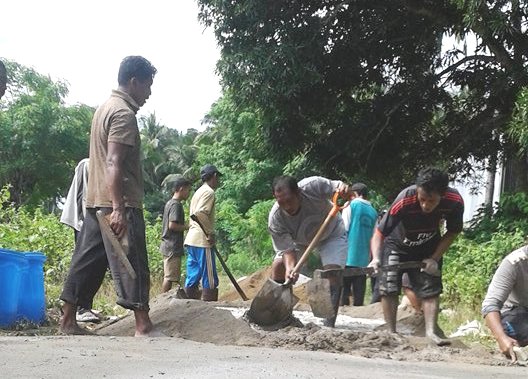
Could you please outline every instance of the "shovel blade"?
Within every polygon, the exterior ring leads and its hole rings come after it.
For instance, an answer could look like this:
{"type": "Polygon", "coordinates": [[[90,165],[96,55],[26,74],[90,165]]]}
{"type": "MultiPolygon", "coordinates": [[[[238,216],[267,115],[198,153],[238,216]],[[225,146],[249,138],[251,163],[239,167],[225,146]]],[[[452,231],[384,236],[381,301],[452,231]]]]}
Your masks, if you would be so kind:
{"type": "Polygon", "coordinates": [[[297,303],[298,299],[293,293],[291,285],[284,285],[268,279],[252,301],[250,308],[247,314],[249,321],[261,326],[270,326],[286,320],[291,316],[294,305],[297,303]]]}
{"type": "Polygon", "coordinates": [[[330,280],[322,278],[314,273],[314,278],[307,283],[306,288],[310,305],[314,316],[322,318],[330,318],[335,316],[335,307],[332,302],[331,295],[330,280]]]}

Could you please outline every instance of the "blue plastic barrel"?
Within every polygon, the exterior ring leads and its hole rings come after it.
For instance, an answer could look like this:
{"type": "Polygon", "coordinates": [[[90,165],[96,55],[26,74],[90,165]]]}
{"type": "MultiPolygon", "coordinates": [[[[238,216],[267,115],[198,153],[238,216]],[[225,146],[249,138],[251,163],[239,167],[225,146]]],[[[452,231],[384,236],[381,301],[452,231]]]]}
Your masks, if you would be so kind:
{"type": "Polygon", "coordinates": [[[13,325],[17,318],[17,313],[23,268],[27,265],[27,260],[24,254],[4,249],[0,249],[0,327],[9,327],[13,325]]]}
{"type": "Polygon", "coordinates": [[[28,262],[27,270],[22,269],[22,277],[19,295],[18,308],[18,319],[38,324],[42,323],[46,318],[46,307],[44,285],[44,275],[43,266],[46,259],[45,255],[39,252],[29,252],[23,254],[28,262]]]}

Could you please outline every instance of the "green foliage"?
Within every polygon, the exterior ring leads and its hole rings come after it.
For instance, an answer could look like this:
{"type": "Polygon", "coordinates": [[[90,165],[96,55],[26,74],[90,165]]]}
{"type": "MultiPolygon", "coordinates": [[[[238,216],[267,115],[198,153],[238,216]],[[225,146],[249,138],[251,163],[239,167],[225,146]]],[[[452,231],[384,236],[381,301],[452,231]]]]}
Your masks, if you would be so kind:
{"type": "Polygon", "coordinates": [[[148,212],[151,222],[162,213],[166,198],[168,194],[172,195],[167,185],[171,175],[178,174],[186,176],[190,175],[190,169],[196,157],[197,151],[194,141],[198,134],[196,130],[190,129],[184,134],[178,131],[159,124],[156,119],[155,114],[150,114],[149,116],[143,117],[139,120],[141,140],[141,146],[143,158],[143,168],[145,191],[144,205],[148,212]]]}
{"type": "Polygon", "coordinates": [[[201,22],[214,29],[221,51],[221,59],[217,66],[226,90],[232,94],[234,104],[241,108],[258,109],[261,121],[257,127],[266,138],[268,150],[304,173],[314,170],[325,176],[361,174],[370,178],[385,195],[409,182],[423,165],[445,164],[453,174],[471,174],[475,167],[471,156],[481,162],[502,152],[516,151],[515,141],[504,138],[518,92],[528,84],[527,38],[522,26],[528,22],[528,1],[391,1],[382,3],[374,1],[344,2],[340,0],[318,1],[312,0],[294,1],[282,0],[264,3],[258,0],[234,1],[199,0],[201,22]]]}
{"type": "Polygon", "coordinates": [[[514,194],[503,195],[494,214],[489,214],[483,209],[473,221],[471,226],[462,236],[457,239],[445,256],[443,273],[444,281],[444,299],[451,306],[462,304],[473,309],[478,310],[494,273],[500,262],[506,255],[523,245],[528,232],[528,197],[526,193],[518,193],[514,194]]]}
{"type": "Polygon", "coordinates": [[[225,255],[228,253],[228,267],[235,273],[242,275],[251,273],[271,263],[274,253],[267,227],[268,215],[274,200],[257,201],[243,216],[237,210],[236,204],[232,201],[225,201],[218,204],[217,214],[218,216],[218,229],[221,231],[219,235],[219,251],[225,255]]]}
{"type": "Polygon", "coordinates": [[[93,109],[83,105],[65,106],[63,101],[67,93],[67,86],[61,82],[55,82],[31,69],[12,62],[7,62],[7,69],[9,77],[9,84],[6,104],[0,115],[0,159],[3,163],[0,167],[0,186],[11,184],[11,199],[16,205],[27,204],[34,206],[51,199],[57,199],[67,191],[73,170],[78,161],[88,155],[88,144],[90,125],[93,109]]]}
{"type": "Polygon", "coordinates": [[[519,232],[524,236],[528,236],[528,194],[521,192],[511,194],[503,194],[497,205],[495,213],[491,214],[484,208],[480,209],[478,213],[472,221],[470,229],[467,232],[468,237],[478,242],[485,242],[490,240],[496,232],[502,232],[514,234],[519,232]]]}
{"type": "Polygon", "coordinates": [[[524,233],[518,230],[513,233],[502,231],[494,232],[488,241],[478,242],[463,236],[454,242],[444,260],[443,278],[444,286],[443,300],[450,306],[455,308],[461,304],[468,306],[477,311],[480,307],[490,281],[501,260],[512,251],[522,246],[524,239],[524,233]]]}
{"type": "Polygon", "coordinates": [[[46,280],[54,283],[62,282],[69,266],[74,247],[74,235],[72,229],[60,223],[56,215],[50,214],[45,214],[39,209],[31,211],[25,207],[16,208],[9,200],[9,189],[5,185],[0,192],[0,246],[9,249],[19,251],[38,251],[44,253],[47,258],[45,265],[46,280]]]}

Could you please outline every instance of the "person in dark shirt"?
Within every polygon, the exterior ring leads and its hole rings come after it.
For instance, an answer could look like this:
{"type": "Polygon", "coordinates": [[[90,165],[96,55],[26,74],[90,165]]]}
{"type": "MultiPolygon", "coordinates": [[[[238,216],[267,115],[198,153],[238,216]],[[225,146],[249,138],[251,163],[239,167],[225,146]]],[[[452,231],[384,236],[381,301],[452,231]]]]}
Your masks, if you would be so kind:
{"type": "MultiPolygon", "coordinates": [[[[391,265],[409,261],[423,261],[425,268],[406,270],[410,283],[418,298],[422,300],[426,331],[426,336],[439,346],[451,343],[447,340],[440,338],[437,332],[437,324],[439,305],[439,296],[442,291],[441,269],[443,256],[463,228],[463,220],[464,202],[458,191],[449,187],[447,174],[436,168],[429,167],[420,171],[415,184],[404,189],[397,197],[375,231],[372,242],[373,260],[369,265],[377,270],[380,265],[391,265]],[[442,221],[445,221],[445,233],[441,235],[440,226],[442,221]]],[[[396,317],[398,302],[398,296],[401,290],[401,272],[390,271],[381,273],[379,286],[385,320],[391,332],[396,332],[396,317]]]]}
{"type": "Polygon", "coordinates": [[[164,278],[162,286],[162,292],[168,292],[171,288],[173,283],[177,283],[180,287],[177,294],[182,297],[184,292],[181,288],[181,259],[184,254],[183,235],[185,231],[189,229],[188,223],[185,223],[185,217],[182,202],[188,199],[191,187],[191,182],[182,177],[178,177],[173,184],[173,196],[166,204],[164,208],[162,227],[162,234],[160,250],[164,258],[164,278]]]}

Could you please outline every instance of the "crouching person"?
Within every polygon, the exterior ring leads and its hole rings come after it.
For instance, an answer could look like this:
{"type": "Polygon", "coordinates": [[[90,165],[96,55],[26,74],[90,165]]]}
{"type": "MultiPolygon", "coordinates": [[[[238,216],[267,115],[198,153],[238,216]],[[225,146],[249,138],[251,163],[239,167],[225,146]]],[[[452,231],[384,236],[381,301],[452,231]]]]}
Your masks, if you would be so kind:
{"type": "Polygon", "coordinates": [[[519,358],[514,351],[515,346],[528,346],[528,245],[511,253],[503,259],[493,277],[482,305],[482,314],[488,327],[491,331],[499,346],[500,351],[514,362],[519,358]]]}

